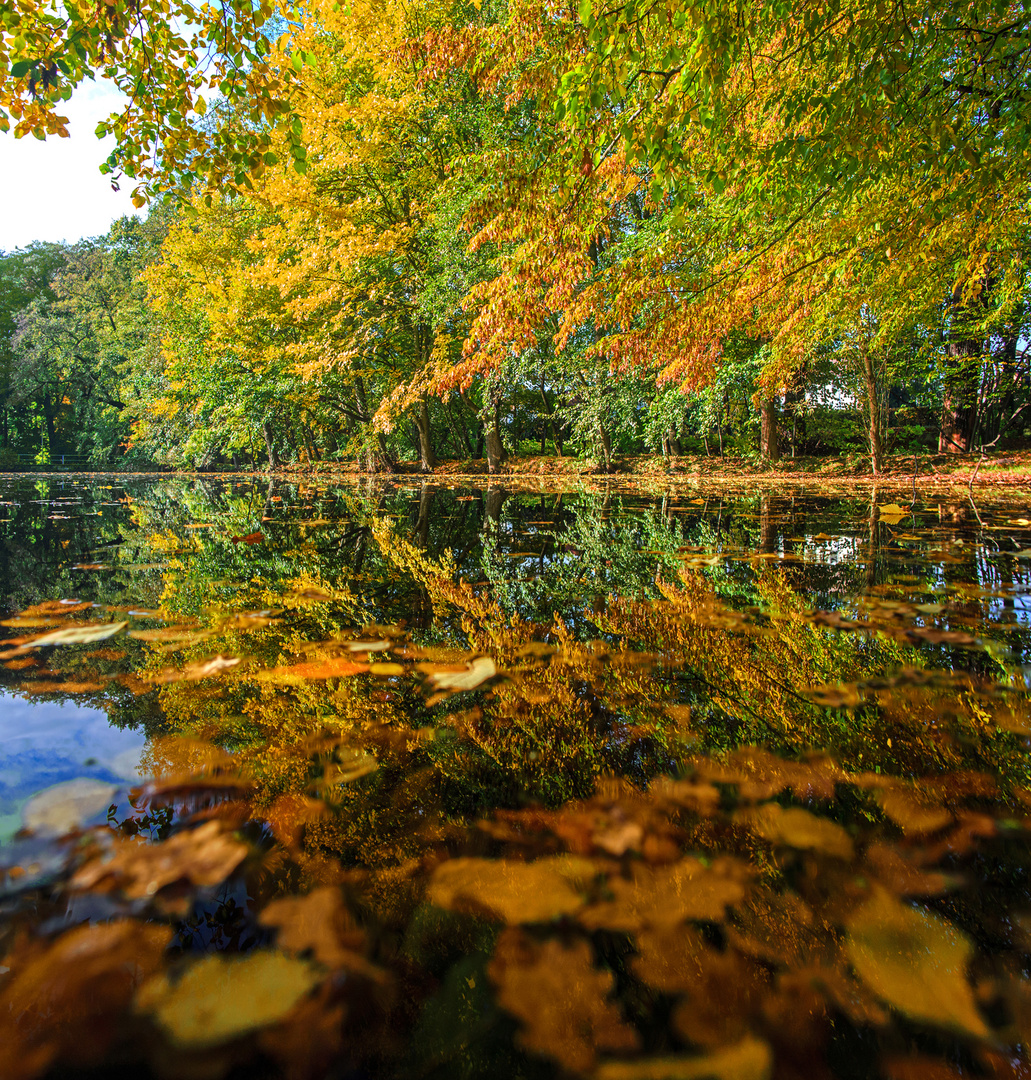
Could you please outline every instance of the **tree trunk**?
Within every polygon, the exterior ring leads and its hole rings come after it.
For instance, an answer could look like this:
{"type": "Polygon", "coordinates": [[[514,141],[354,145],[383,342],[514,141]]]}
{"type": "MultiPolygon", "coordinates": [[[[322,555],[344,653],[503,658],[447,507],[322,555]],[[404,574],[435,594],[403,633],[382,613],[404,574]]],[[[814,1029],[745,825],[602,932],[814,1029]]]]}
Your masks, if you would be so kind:
{"type": "Polygon", "coordinates": [[[880,475],[882,468],[881,422],[878,388],[874,360],[867,347],[863,355],[863,370],[867,398],[868,420],[868,434],[872,471],[873,475],[880,475]]]}
{"type": "Polygon", "coordinates": [[[500,431],[500,388],[496,379],[488,379],[484,387],[483,434],[489,474],[499,472],[507,457],[500,431]]]}
{"type": "Polygon", "coordinates": [[[278,467],[279,461],[271,428],[269,421],[265,420],[262,424],[262,432],[266,446],[268,457],[268,467],[270,471],[278,467]]]}
{"type": "Polygon", "coordinates": [[[603,468],[606,473],[611,472],[611,439],[609,434],[602,421],[598,421],[597,430],[598,441],[602,457],[603,468]]]}
{"type": "Polygon", "coordinates": [[[760,404],[760,452],[763,459],[769,462],[775,462],[779,460],[777,400],[775,396],[763,400],[760,404]]]}
{"type": "Polygon", "coordinates": [[[424,395],[417,406],[415,419],[419,440],[420,466],[422,473],[431,472],[437,466],[437,460],[432,441],[432,435],[428,402],[424,395]]]}
{"type": "Polygon", "coordinates": [[[983,352],[981,339],[965,336],[961,320],[968,306],[963,301],[961,288],[957,287],[952,296],[953,321],[947,353],[947,363],[943,387],[943,404],[939,443],[939,453],[969,453],[977,416],[977,396],[980,378],[980,364],[976,362],[983,352]]]}
{"type": "Polygon", "coordinates": [[[550,429],[557,456],[562,458],[563,454],[563,446],[562,439],[555,421],[554,408],[552,404],[549,400],[545,388],[544,381],[542,376],[539,388],[540,394],[545,406],[548,425],[550,429]]]}

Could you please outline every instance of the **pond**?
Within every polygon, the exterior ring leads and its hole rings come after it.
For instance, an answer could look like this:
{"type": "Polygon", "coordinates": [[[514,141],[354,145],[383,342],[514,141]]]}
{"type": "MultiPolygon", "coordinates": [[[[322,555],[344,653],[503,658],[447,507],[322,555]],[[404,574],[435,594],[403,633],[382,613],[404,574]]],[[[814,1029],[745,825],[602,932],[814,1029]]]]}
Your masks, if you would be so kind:
{"type": "Polygon", "coordinates": [[[817,493],[803,489],[717,491],[701,482],[654,493],[607,483],[564,493],[373,481],[348,485],[251,477],[0,477],[0,1031],[0,1076],[335,1077],[591,1076],[604,1080],[1026,1076],[1031,1017],[1031,701],[1031,522],[1025,490],[971,500],[965,488],[817,493]]]}

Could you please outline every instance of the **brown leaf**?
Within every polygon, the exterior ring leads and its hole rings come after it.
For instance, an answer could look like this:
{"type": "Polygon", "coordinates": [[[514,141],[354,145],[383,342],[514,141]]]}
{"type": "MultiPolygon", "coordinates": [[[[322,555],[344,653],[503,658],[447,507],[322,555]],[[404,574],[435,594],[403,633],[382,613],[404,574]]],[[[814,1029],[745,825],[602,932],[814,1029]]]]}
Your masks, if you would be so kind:
{"type": "Polygon", "coordinates": [[[324,802],[299,795],[281,795],[261,814],[271,827],[277,839],[287,847],[298,847],[305,825],[325,815],[328,808],[324,802]]]}
{"type": "Polygon", "coordinates": [[[576,912],[586,902],[579,887],[588,884],[597,874],[597,868],[590,861],[572,856],[553,856],[531,862],[461,858],[449,860],[436,867],[427,889],[427,899],[440,907],[484,915],[512,924],[546,922],[576,912]]]}
{"type": "Polygon", "coordinates": [[[937,832],[952,822],[952,814],[940,804],[920,795],[916,790],[909,790],[899,787],[891,787],[877,792],[877,800],[885,814],[908,835],[921,836],[937,832]]]}
{"type": "Polygon", "coordinates": [[[727,1046],[701,1057],[685,1056],[653,1058],[624,1062],[608,1062],[601,1064],[593,1074],[594,1080],[769,1080],[773,1072],[773,1055],[770,1046],[764,1041],[748,1036],[735,1045],[727,1046]]]}
{"type": "Polygon", "coordinates": [[[623,1052],[636,1049],[640,1041],[635,1030],[628,1026],[616,1006],[606,1000],[615,985],[612,974],[594,967],[590,945],[579,939],[566,946],[552,939],[539,945],[521,930],[510,928],[501,933],[487,973],[498,990],[499,1005],[523,1023],[516,1041],[530,1052],[549,1057],[571,1072],[587,1072],[595,1063],[597,1050],[623,1052]]]}
{"type": "Polygon", "coordinates": [[[113,843],[113,853],[90,860],[73,875],[70,884],[73,889],[117,888],[127,897],[140,899],[152,897],[163,888],[182,879],[200,887],[216,886],[230,876],[247,854],[247,847],[224,832],[222,824],[211,821],[191,830],[182,832],[160,843],[148,843],[138,839],[121,840],[113,843]]]}
{"type": "Polygon", "coordinates": [[[277,946],[290,954],[310,953],[318,962],[331,969],[346,968],[357,972],[382,974],[358,952],[364,945],[364,935],[345,907],[339,889],[332,886],[324,886],[304,896],[286,897],[272,901],[259,914],[259,923],[278,929],[277,946]]]}
{"type": "Polygon", "coordinates": [[[673,1014],[673,1025],[680,1034],[694,1044],[705,1047],[724,1045],[747,1034],[749,1029],[749,1018],[758,1009],[769,977],[755,964],[732,950],[720,952],[708,945],[699,933],[686,926],[675,929],[646,930],[635,935],[638,954],[631,960],[631,968],[639,979],[663,993],[686,995],[673,1014]]]}
{"type": "Polygon", "coordinates": [[[688,920],[722,921],[725,917],[727,906],[738,902],[746,895],[739,864],[726,860],[717,860],[713,867],[707,867],[694,858],[686,858],[672,864],[656,867],[636,864],[632,869],[632,878],[614,877],[609,879],[608,888],[614,898],[593,903],[578,914],[578,922],[590,929],[605,929],[638,932],[648,927],[671,927],[688,920]]]}
{"type": "Polygon", "coordinates": [[[745,801],[763,801],[790,789],[799,800],[815,798],[829,801],[835,797],[835,785],[847,777],[830,758],[820,757],[805,761],[791,761],[779,758],[760,747],[742,747],[729,755],[725,763],[709,758],[695,758],[694,763],[698,777],[708,781],[737,785],[740,798],[745,801]]]}
{"type": "Polygon", "coordinates": [[[117,1030],[116,1023],[141,979],[157,968],[173,933],[170,928],[125,919],[76,927],[62,935],[48,949],[30,949],[27,956],[16,951],[4,960],[12,969],[0,993],[0,1074],[7,1080],[26,1080],[39,1074],[61,1057],[80,1068],[99,1061],[117,1030]]]}

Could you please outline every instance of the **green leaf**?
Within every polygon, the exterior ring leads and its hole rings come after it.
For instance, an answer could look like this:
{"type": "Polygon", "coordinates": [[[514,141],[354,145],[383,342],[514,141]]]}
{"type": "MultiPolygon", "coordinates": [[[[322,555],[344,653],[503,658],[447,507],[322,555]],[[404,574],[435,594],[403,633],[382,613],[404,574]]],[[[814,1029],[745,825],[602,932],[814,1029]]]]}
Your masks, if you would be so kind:
{"type": "Polygon", "coordinates": [[[29,60],[24,60],[14,63],[10,70],[11,77],[18,79],[23,78],[31,69],[33,65],[33,61],[29,60]]]}

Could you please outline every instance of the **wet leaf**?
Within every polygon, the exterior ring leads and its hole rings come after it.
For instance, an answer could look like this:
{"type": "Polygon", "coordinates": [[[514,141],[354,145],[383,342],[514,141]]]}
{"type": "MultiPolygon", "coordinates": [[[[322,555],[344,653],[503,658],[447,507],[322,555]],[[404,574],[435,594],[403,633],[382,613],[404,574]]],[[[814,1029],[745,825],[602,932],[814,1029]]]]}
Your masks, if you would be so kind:
{"type": "Polygon", "coordinates": [[[598,1051],[629,1051],[637,1048],[640,1038],[621,1016],[617,1007],[607,999],[614,987],[613,975],[594,966],[590,946],[581,939],[566,945],[552,939],[539,945],[519,929],[509,928],[499,938],[487,972],[498,991],[498,1004],[522,1022],[516,1041],[530,1052],[552,1058],[570,1072],[586,1072],[594,1065],[598,1051]]]}
{"type": "Polygon", "coordinates": [[[381,974],[358,952],[365,945],[364,935],[344,906],[339,888],[327,885],[304,896],[283,898],[272,901],[260,912],[259,923],[278,930],[276,942],[280,949],[291,954],[310,954],[316,961],[330,969],[346,968],[357,972],[381,974]]]}
{"type": "Polygon", "coordinates": [[[127,621],[114,623],[82,624],[63,628],[30,640],[21,646],[23,650],[55,645],[87,644],[108,639],[116,635],[128,625],[127,621]]]}
{"type": "Polygon", "coordinates": [[[229,657],[220,654],[206,660],[199,660],[186,664],[182,670],[170,668],[146,677],[158,684],[165,684],[182,681],[194,681],[220,675],[242,663],[239,657],[229,657]]]}
{"type": "Polygon", "coordinates": [[[333,658],[319,661],[304,662],[297,664],[266,669],[257,673],[255,677],[262,680],[289,683],[351,676],[368,671],[369,665],[342,658],[333,658]]]}
{"type": "Polygon", "coordinates": [[[445,861],[436,868],[427,889],[427,898],[439,907],[487,916],[510,924],[547,922],[575,912],[582,907],[585,901],[580,889],[588,884],[597,873],[596,867],[588,860],[570,856],[555,856],[530,862],[461,858],[445,861]]]}
{"type": "Polygon", "coordinates": [[[753,812],[745,819],[753,831],[771,842],[805,850],[811,850],[846,860],[852,860],[854,849],[852,839],[843,827],[825,818],[818,817],[803,809],[794,807],[784,808],[776,804],[768,804],[753,812]]]}
{"type": "Polygon", "coordinates": [[[218,821],[209,821],[195,828],[178,833],[159,844],[151,844],[139,839],[114,840],[109,851],[89,860],[73,875],[70,885],[76,889],[118,888],[126,897],[143,899],[152,897],[165,887],[181,880],[203,887],[216,886],[230,876],[247,855],[247,847],[226,833],[218,821]]]}
{"type": "Polygon", "coordinates": [[[61,835],[69,832],[108,808],[118,790],[117,786],[110,783],[88,778],[78,778],[55,785],[32,797],[22,809],[22,820],[25,827],[33,832],[52,835],[61,835]]]}
{"type": "Polygon", "coordinates": [[[258,951],[241,958],[229,959],[216,954],[208,955],[188,968],[177,981],[165,974],[152,978],[139,989],[135,1003],[137,1011],[152,1014],[170,1041],[177,1047],[196,1051],[215,1046],[282,1020],[321,979],[317,969],[305,961],[272,951],[258,951]]]}
{"type": "Polygon", "coordinates": [[[741,866],[730,860],[720,860],[712,867],[707,867],[695,858],[685,858],[674,864],[655,868],[643,865],[633,865],[630,878],[611,877],[607,887],[613,898],[593,903],[578,914],[578,921],[590,929],[604,929],[636,932],[648,927],[670,927],[688,920],[720,921],[725,918],[727,907],[740,901],[745,896],[745,888],[740,874],[741,866]]]}
{"type": "Polygon", "coordinates": [[[458,691],[473,689],[497,674],[497,668],[493,659],[489,657],[477,657],[468,663],[464,668],[456,670],[440,669],[429,669],[424,665],[419,665],[419,669],[427,672],[429,685],[437,690],[458,691]]]}
{"type": "Polygon", "coordinates": [[[625,1062],[607,1062],[600,1065],[593,1074],[595,1080],[768,1080],[773,1071],[773,1053],[768,1043],[753,1037],[746,1037],[738,1043],[720,1049],[701,1057],[676,1057],[654,1058],[625,1062]]]}
{"type": "Polygon", "coordinates": [[[934,914],[901,903],[881,888],[875,888],[870,899],[847,920],[846,953],[856,973],[883,1001],[912,1019],[980,1038],[988,1037],[989,1030],[977,1010],[972,989],[967,979],[967,966],[973,951],[972,943],[959,929],[934,914]]]}
{"type": "Polygon", "coordinates": [[[10,956],[4,961],[12,966],[10,974],[0,990],[0,1074],[7,1080],[28,1080],[41,1074],[54,1061],[63,1058],[78,1069],[99,1061],[115,1034],[117,1017],[127,1007],[137,984],[159,966],[163,952],[173,936],[170,928],[124,919],[86,925],[67,931],[48,947],[10,956]]]}
{"type": "Polygon", "coordinates": [[[892,786],[877,792],[877,799],[884,813],[908,835],[920,836],[936,832],[952,822],[953,818],[952,814],[940,804],[920,795],[915,791],[908,791],[904,788],[892,786]]]}

